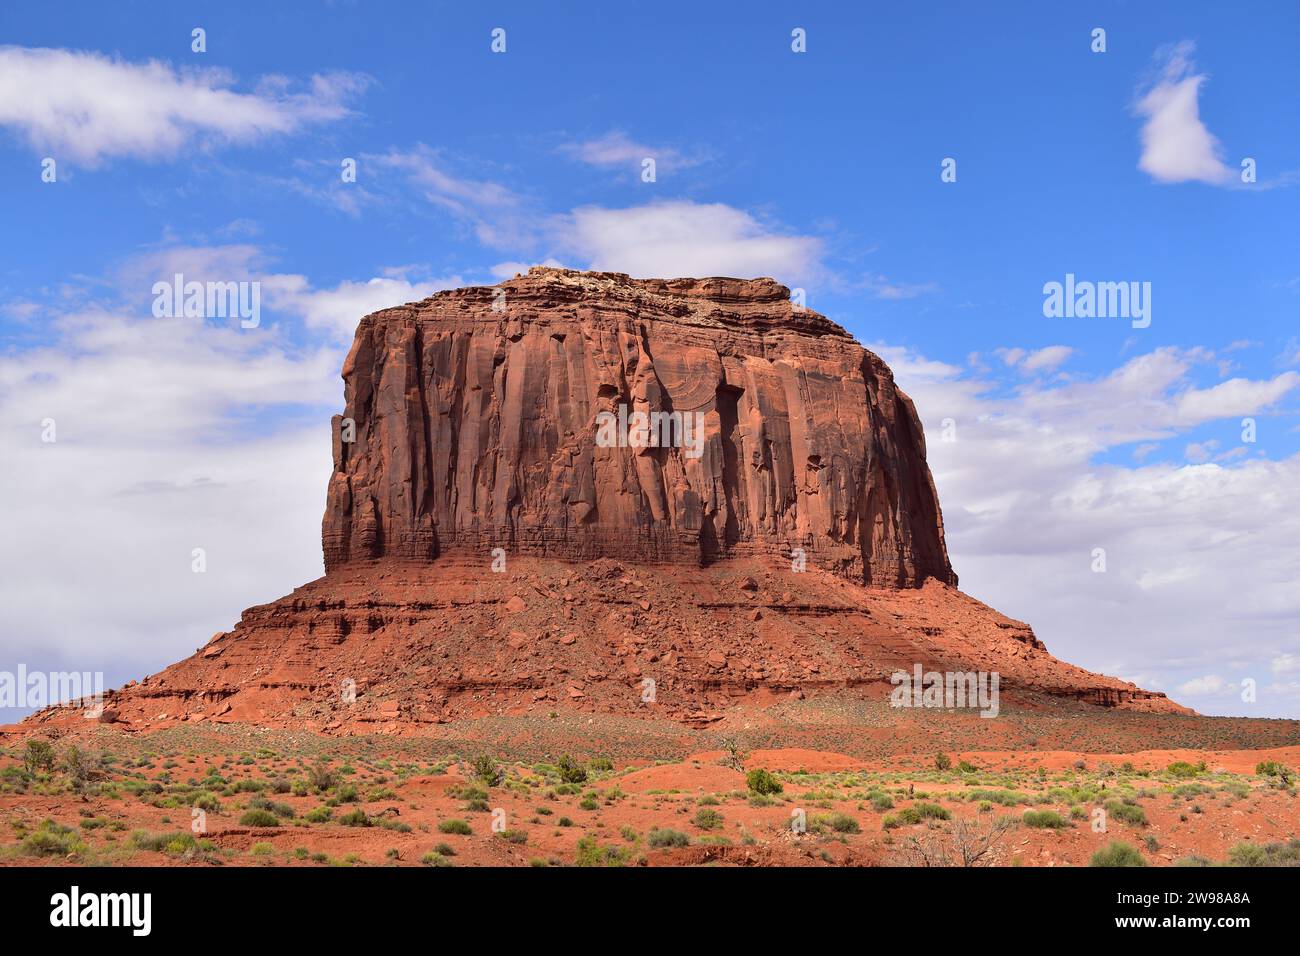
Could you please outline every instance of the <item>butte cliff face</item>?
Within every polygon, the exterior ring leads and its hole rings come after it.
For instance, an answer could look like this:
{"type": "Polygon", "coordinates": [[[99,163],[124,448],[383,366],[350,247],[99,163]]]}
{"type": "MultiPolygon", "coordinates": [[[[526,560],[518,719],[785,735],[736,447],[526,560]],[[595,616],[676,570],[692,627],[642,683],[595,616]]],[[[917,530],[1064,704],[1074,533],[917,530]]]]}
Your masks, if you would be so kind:
{"type": "MultiPolygon", "coordinates": [[[[671,719],[699,726],[732,717],[741,723],[773,704],[827,693],[884,701],[897,670],[998,673],[1007,696],[1169,713],[1186,711],[1160,694],[1056,660],[1029,629],[956,590],[918,416],[882,361],[821,315],[792,307],[786,289],[770,280],[632,280],[624,275],[535,269],[496,287],[455,290],[362,318],[344,369],[346,409],[334,419],[334,462],[322,528],[327,575],[272,603],[247,609],[234,629],[215,635],[192,656],[107,696],[101,720],[140,730],[187,722],[245,722],[333,733],[408,731],[465,718],[559,710],[671,719]],[[653,442],[635,419],[658,422],[653,442]]],[[[31,724],[83,724],[80,714],[57,708],[30,717],[31,724]]]]}
{"type": "Polygon", "coordinates": [[[483,555],[492,550],[571,559],[608,558],[701,564],[742,555],[803,553],[807,562],[867,584],[912,588],[931,578],[955,585],[944,544],[941,516],[916,411],[884,363],[831,321],[791,303],[788,289],[770,280],[631,280],[626,275],[537,268],[500,286],[454,290],[363,318],[345,365],[346,411],[334,421],[334,463],[322,533],[327,571],[369,559],[428,561],[453,550],[483,555]],[[648,443],[623,424],[640,416],[658,425],[648,443]],[[617,422],[615,442],[601,441],[602,422],[617,422]]]}

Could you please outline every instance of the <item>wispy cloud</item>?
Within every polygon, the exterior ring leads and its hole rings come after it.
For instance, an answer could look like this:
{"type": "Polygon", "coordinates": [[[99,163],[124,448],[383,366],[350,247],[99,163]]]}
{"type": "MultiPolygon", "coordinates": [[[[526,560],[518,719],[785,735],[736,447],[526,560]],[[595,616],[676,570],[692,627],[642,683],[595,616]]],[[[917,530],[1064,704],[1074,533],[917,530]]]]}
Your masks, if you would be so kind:
{"type": "Polygon", "coordinates": [[[612,168],[625,167],[639,172],[643,161],[648,158],[655,160],[656,172],[671,172],[697,165],[705,161],[706,157],[704,153],[686,154],[672,147],[662,146],[655,147],[632,139],[623,131],[612,131],[602,136],[586,140],[569,142],[561,145],[561,152],[582,163],[601,168],[612,168]]]}
{"type": "Polygon", "coordinates": [[[174,161],[190,148],[210,148],[218,144],[247,143],[273,135],[291,133],[311,124],[337,120],[349,115],[349,104],[369,83],[361,74],[339,72],[313,75],[300,90],[284,76],[264,76],[252,92],[236,92],[232,74],[221,69],[177,69],[162,60],[133,63],[94,52],[0,46],[0,125],[16,131],[33,149],[92,167],[113,156],[174,161]]]}
{"type": "Polygon", "coordinates": [[[994,350],[994,354],[1001,358],[1006,366],[1015,367],[1027,372],[1042,372],[1053,371],[1073,354],[1074,348],[1061,345],[1054,345],[1035,350],[1028,350],[1020,348],[1001,348],[994,350]]]}

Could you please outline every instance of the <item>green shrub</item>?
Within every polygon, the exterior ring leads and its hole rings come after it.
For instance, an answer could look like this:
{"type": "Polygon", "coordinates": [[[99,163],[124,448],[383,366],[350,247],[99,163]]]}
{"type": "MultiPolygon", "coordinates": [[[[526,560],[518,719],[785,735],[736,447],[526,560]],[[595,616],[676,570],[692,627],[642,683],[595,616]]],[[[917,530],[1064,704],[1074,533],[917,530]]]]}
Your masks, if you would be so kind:
{"type": "Polygon", "coordinates": [[[1204,763],[1197,766],[1185,761],[1177,761],[1168,765],[1166,769],[1167,773],[1177,778],[1192,778],[1205,771],[1205,767],[1204,763]]]}
{"type": "Polygon", "coordinates": [[[261,808],[247,810],[239,819],[240,825],[252,827],[274,827],[279,825],[279,818],[270,811],[261,808]]]}
{"type": "Polygon", "coordinates": [[[33,831],[24,836],[21,842],[22,851],[28,855],[39,856],[67,856],[73,853],[81,853],[87,846],[79,837],[74,828],[61,825],[50,819],[46,819],[33,831]]]}
{"type": "Polygon", "coordinates": [[[878,791],[874,791],[868,795],[872,808],[877,812],[883,812],[894,808],[893,800],[885,793],[878,791]]]}
{"type": "Polygon", "coordinates": [[[260,809],[268,811],[278,817],[291,818],[296,814],[291,806],[282,802],[273,801],[264,797],[258,796],[249,801],[249,809],[260,809]]]}
{"type": "Polygon", "coordinates": [[[1228,861],[1230,865],[1240,867],[1261,867],[1269,864],[1268,855],[1264,848],[1257,844],[1246,842],[1241,842],[1236,844],[1229,850],[1228,861]]]}
{"type": "Polygon", "coordinates": [[[748,789],[756,794],[765,795],[777,794],[783,792],[783,786],[779,780],[766,769],[758,768],[748,771],[746,781],[748,789]]]}
{"type": "Polygon", "coordinates": [[[948,820],[952,817],[949,810],[936,804],[919,801],[900,812],[905,816],[915,816],[917,822],[929,819],[948,820]]]}
{"type": "Polygon", "coordinates": [[[329,821],[332,815],[331,808],[324,806],[317,806],[305,814],[304,819],[310,823],[325,823],[329,821]]]}
{"type": "Polygon", "coordinates": [[[1017,791],[1006,789],[997,790],[975,789],[967,792],[967,800],[985,800],[1003,806],[1012,807],[1030,802],[1030,798],[1026,795],[1017,791]]]}
{"type": "Polygon", "coordinates": [[[598,844],[594,837],[588,836],[578,840],[575,864],[580,867],[597,867],[624,866],[631,856],[631,849],[609,846],[602,846],[598,844]]]}
{"type": "Polygon", "coordinates": [[[556,763],[556,767],[561,780],[565,783],[578,784],[585,782],[587,778],[587,770],[569,755],[565,753],[556,763]]]}
{"type": "Polygon", "coordinates": [[[28,739],[23,755],[24,769],[30,774],[34,774],[40,771],[51,772],[55,764],[55,752],[53,747],[48,741],[37,739],[28,739]]]}
{"type": "Polygon", "coordinates": [[[1108,800],[1104,806],[1109,815],[1123,822],[1139,826],[1147,825],[1147,818],[1144,810],[1135,804],[1114,800],[1108,800]]]}
{"type": "Polygon", "coordinates": [[[1035,828],[1061,829],[1068,826],[1067,820],[1054,811],[1048,810],[1030,810],[1023,814],[1022,821],[1026,827],[1035,828]]]}
{"type": "Polygon", "coordinates": [[[356,807],[338,818],[338,823],[344,826],[355,827],[368,827],[374,824],[363,809],[356,807]]]}
{"type": "Polygon", "coordinates": [[[490,755],[482,754],[475,758],[473,765],[473,773],[475,777],[482,781],[489,787],[494,787],[500,784],[504,776],[504,772],[490,755]]]}
{"type": "Polygon", "coordinates": [[[354,784],[349,782],[340,784],[335,788],[333,797],[330,802],[336,804],[359,802],[358,790],[354,784]]]}
{"type": "Polygon", "coordinates": [[[438,828],[439,832],[446,834],[463,835],[467,836],[472,834],[472,829],[468,823],[463,820],[457,819],[449,819],[439,823],[438,828]]]}
{"type": "Polygon", "coordinates": [[[709,830],[718,829],[723,826],[724,818],[718,811],[707,808],[704,808],[697,811],[692,821],[694,825],[702,829],[709,830]]]}
{"type": "Polygon", "coordinates": [[[1289,783],[1291,778],[1291,772],[1287,767],[1276,761],[1269,760],[1261,762],[1257,765],[1255,771],[1258,776],[1269,777],[1277,777],[1284,784],[1289,783]]]}
{"type": "Polygon", "coordinates": [[[222,805],[216,795],[208,791],[200,791],[191,798],[191,806],[209,812],[220,812],[222,805]]]}
{"type": "Polygon", "coordinates": [[[334,772],[325,762],[321,761],[308,769],[306,783],[311,789],[319,793],[331,789],[338,780],[334,772]]]}
{"type": "Polygon", "coordinates": [[[814,817],[814,824],[828,827],[835,832],[845,834],[855,834],[860,832],[860,826],[857,820],[842,812],[838,812],[827,815],[818,815],[814,817]]]}
{"type": "Polygon", "coordinates": [[[1145,867],[1147,863],[1138,850],[1129,844],[1122,841],[1114,840],[1093,854],[1089,863],[1089,867],[1145,867]]]}
{"type": "Polygon", "coordinates": [[[946,754],[940,753],[935,756],[934,761],[935,767],[940,771],[948,771],[952,766],[952,759],[946,754]]]}
{"type": "Polygon", "coordinates": [[[655,848],[684,847],[689,845],[690,839],[688,835],[679,831],[668,828],[653,827],[647,835],[647,841],[650,847],[655,848]]]}
{"type": "Polygon", "coordinates": [[[140,849],[171,853],[179,855],[191,849],[198,849],[199,845],[192,834],[178,831],[158,834],[150,834],[144,831],[137,831],[132,834],[131,842],[134,846],[140,849]]]}

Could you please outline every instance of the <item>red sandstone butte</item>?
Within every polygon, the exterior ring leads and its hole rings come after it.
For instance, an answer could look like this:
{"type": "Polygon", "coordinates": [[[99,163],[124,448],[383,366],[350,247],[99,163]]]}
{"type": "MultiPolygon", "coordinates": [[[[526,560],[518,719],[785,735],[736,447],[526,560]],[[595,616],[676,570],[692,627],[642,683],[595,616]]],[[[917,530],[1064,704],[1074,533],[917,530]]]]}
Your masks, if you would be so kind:
{"type": "Polygon", "coordinates": [[[521,554],[573,559],[607,558],[697,564],[754,553],[788,556],[801,547],[810,561],[861,583],[911,587],[931,578],[955,585],[918,415],[884,363],[824,316],[791,305],[789,290],[770,279],[632,280],[623,275],[537,268],[497,287],[460,289],[363,318],[343,370],[348,406],[335,421],[334,462],[323,529],[327,571],[360,559],[432,560],[454,549],[481,555],[497,546],[521,554]],[[596,414],[622,406],[630,413],[699,413],[705,426],[702,449],[599,447],[596,414]],[[354,442],[342,441],[344,419],[354,423],[354,442]]]}
{"type": "MultiPolygon", "coordinates": [[[[792,305],[786,288],[769,279],[631,280],[627,275],[537,268],[497,286],[454,290],[362,318],[344,368],[346,410],[333,421],[334,464],[322,526],[326,575],[276,602],[246,610],[237,626],[165,671],[109,695],[105,715],[129,730],[187,721],[248,722],[329,732],[403,732],[464,717],[570,710],[661,717],[704,726],[734,709],[829,692],[886,698],[894,670],[997,671],[1005,694],[1039,695],[1133,710],[1189,713],[1163,695],[1056,660],[1023,622],[1011,620],[957,590],[918,415],[884,363],[824,316],[792,305]],[[634,447],[597,441],[600,413],[617,414],[624,411],[699,416],[703,440],[691,447],[634,447]]],[[[55,708],[29,718],[35,725],[66,718],[55,708]]]]}

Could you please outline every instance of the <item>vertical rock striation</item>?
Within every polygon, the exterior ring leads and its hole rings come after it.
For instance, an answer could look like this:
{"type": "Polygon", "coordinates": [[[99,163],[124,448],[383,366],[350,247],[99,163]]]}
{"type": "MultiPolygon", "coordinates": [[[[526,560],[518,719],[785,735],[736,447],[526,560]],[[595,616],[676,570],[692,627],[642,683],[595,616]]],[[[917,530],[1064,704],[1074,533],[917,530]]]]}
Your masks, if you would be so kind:
{"type": "Polygon", "coordinates": [[[793,307],[786,288],[769,279],[634,280],[624,275],[538,268],[497,286],[455,290],[362,318],[345,365],[346,411],[334,421],[334,464],[322,532],[327,570],[376,559],[427,562],[446,552],[492,550],[573,559],[609,558],[704,565],[720,558],[802,551],[808,562],[866,584],[916,588],[929,578],[955,585],[919,418],[883,362],[822,315],[793,307]],[[700,423],[702,433],[667,429],[662,447],[600,441],[601,413],[626,419],[659,412],[658,421],[700,423]]]}

